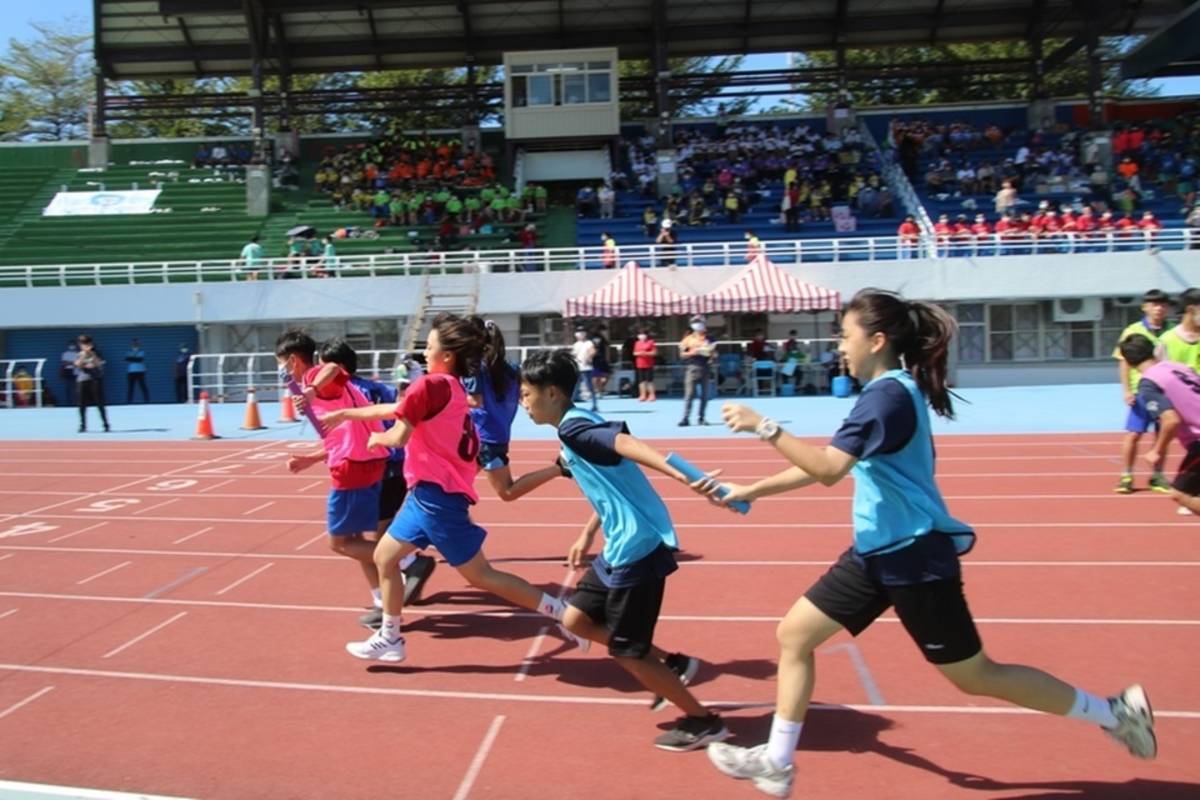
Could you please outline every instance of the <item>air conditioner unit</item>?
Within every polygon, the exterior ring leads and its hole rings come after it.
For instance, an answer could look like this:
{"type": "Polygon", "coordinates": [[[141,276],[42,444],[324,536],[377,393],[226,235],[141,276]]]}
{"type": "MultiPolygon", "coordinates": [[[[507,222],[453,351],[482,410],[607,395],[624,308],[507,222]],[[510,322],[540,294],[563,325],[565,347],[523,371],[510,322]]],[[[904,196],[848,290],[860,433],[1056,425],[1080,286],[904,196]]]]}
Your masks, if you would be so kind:
{"type": "Polygon", "coordinates": [[[1112,299],[1110,304],[1114,307],[1125,308],[1140,308],[1143,303],[1141,297],[1137,296],[1125,296],[1112,299]]]}
{"type": "Polygon", "coordinates": [[[1054,322],[1075,322],[1098,321],[1103,317],[1103,304],[1100,298],[1065,298],[1054,300],[1053,317],[1054,322]]]}

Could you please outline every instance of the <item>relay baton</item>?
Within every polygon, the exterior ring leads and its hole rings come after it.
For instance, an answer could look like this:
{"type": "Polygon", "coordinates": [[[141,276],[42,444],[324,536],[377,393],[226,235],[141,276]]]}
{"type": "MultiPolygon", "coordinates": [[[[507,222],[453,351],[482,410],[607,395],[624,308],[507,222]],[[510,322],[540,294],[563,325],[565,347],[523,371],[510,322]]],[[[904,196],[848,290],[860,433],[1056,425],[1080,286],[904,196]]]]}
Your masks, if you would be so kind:
{"type": "MultiPolygon", "coordinates": [[[[666,462],[685,476],[689,481],[694,482],[706,477],[706,473],[679,455],[672,452],[667,455],[666,462]]],[[[728,504],[730,508],[744,515],[750,511],[751,505],[749,501],[735,501],[728,504]]],[[[730,492],[729,488],[722,483],[716,493],[716,498],[723,498],[730,492]]]]}
{"type": "MultiPolygon", "coordinates": [[[[312,425],[316,433],[322,438],[324,438],[324,426],[318,418],[310,402],[305,402],[304,407],[304,412],[305,416],[312,425]]],[[[296,380],[292,379],[287,384],[287,388],[292,395],[299,396],[303,396],[303,389],[296,380]]]]}

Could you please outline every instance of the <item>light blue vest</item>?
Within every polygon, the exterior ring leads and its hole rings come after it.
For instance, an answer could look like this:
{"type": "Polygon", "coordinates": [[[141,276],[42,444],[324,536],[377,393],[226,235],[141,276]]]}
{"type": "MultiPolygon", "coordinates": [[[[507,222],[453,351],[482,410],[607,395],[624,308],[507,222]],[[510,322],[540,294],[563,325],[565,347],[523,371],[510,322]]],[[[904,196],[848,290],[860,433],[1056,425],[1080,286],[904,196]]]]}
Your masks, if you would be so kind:
{"type": "MultiPolygon", "coordinates": [[[[563,444],[562,455],[581,490],[600,518],[605,541],[602,557],[611,567],[621,567],[642,559],[662,545],[678,549],[678,542],[669,513],[663,501],[655,491],[638,464],[624,457],[616,466],[600,466],[586,460],[563,444]]],[[[563,421],[581,417],[596,422],[605,422],[601,415],[573,406],[564,414],[563,421]]]]}
{"type": "Polygon", "coordinates": [[[934,531],[953,535],[957,552],[964,553],[973,545],[975,534],[970,527],[950,516],[934,479],[934,455],[930,422],[925,397],[911,376],[903,370],[892,370],[871,381],[898,380],[907,390],[916,410],[916,431],[907,444],[898,452],[873,455],[858,462],[852,470],[855,481],[853,508],[854,528],[854,549],[860,556],[869,556],[898,550],[910,544],[918,537],[934,531]]]}

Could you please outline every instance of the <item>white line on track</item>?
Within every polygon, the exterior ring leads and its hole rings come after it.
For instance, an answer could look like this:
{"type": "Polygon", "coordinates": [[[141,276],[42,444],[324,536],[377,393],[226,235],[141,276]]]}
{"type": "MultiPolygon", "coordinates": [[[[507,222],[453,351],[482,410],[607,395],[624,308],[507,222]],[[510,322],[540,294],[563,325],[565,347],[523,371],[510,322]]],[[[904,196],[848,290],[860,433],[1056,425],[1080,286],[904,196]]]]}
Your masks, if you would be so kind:
{"type": "MultiPolygon", "coordinates": [[[[78,602],[96,602],[226,609],[243,609],[337,613],[341,614],[362,613],[359,606],[336,606],[205,600],[195,599],[64,594],[12,591],[0,591],[0,597],[78,602]]],[[[1056,618],[978,617],[973,620],[980,624],[1030,625],[1130,626],[1200,628],[1200,619],[1124,618],[1056,618]]],[[[535,612],[483,606],[422,606],[405,609],[404,614],[412,616],[479,616],[492,618],[545,619],[535,612]]],[[[664,614],[659,617],[660,621],[681,622],[735,623],[761,623],[778,624],[780,615],[735,615],[729,616],[664,614]]],[[[895,616],[882,616],[877,622],[896,625],[899,621],[895,616]]]]}
{"type": "Polygon", "coordinates": [[[248,516],[255,513],[255,512],[263,510],[273,505],[275,501],[269,501],[246,511],[242,512],[242,516],[248,516]]]}
{"type": "Polygon", "coordinates": [[[115,572],[132,564],[132,561],[125,561],[81,580],[77,581],[75,585],[85,585],[90,582],[115,572]]]}
{"type": "MultiPolygon", "coordinates": [[[[523,682],[526,678],[531,667],[542,646],[551,626],[546,625],[541,627],[530,646],[514,678],[514,682],[523,682]]],[[[569,568],[561,583],[557,597],[560,601],[572,584],[576,572],[575,568],[569,568]]]]}
{"type": "Polygon", "coordinates": [[[189,613],[185,611],[179,613],[163,622],[153,627],[123,644],[104,654],[102,658],[107,659],[120,653],[135,644],[145,639],[185,616],[189,613]]]}
{"type": "Polygon", "coordinates": [[[215,526],[208,526],[192,533],[183,536],[173,541],[172,544],[180,544],[213,530],[215,526]]]}
{"type": "Polygon", "coordinates": [[[11,558],[16,554],[13,553],[8,553],[0,557],[0,561],[2,561],[11,558]]]}
{"type": "Polygon", "coordinates": [[[47,540],[50,543],[56,543],[99,528],[108,524],[108,521],[102,521],[82,529],[47,540]]]}
{"type": "Polygon", "coordinates": [[[229,478],[199,490],[195,493],[200,494],[206,494],[217,488],[233,483],[236,479],[229,478]]]}
{"type": "Polygon", "coordinates": [[[327,482],[323,480],[317,480],[302,487],[296,490],[297,492],[302,494],[308,492],[313,489],[327,482]]]}
{"type": "Polygon", "coordinates": [[[54,686],[47,686],[37,691],[0,712],[0,719],[2,719],[10,714],[31,703],[53,690],[54,686]]]}
{"type": "Polygon", "coordinates": [[[327,537],[327,532],[323,531],[322,532],[294,548],[294,551],[304,550],[311,545],[327,537]]]}
{"type": "Polygon", "coordinates": [[[474,783],[477,778],[490,751],[505,719],[505,715],[498,715],[493,720],[487,731],[481,744],[470,764],[467,771],[452,800],[466,800],[474,783]]]}
{"type": "Polygon", "coordinates": [[[13,608],[0,614],[0,619],[3,619],[12,615],[18,612],[20,610],[17,608],[13,608]]]}
{"type": "Polygon", "coordinates": [[[269,562],[221,589],[215,592],[215,596],[221,596],[227,593],[233,589],[243,584],[258,575],[274,566],[274,562],[269,562]]]}
{"type": "MultiPolygon", "coordinates": [[[[571,695],[548,695],[533,693],[495,693],[403,688],[391,686],[369,686],[278,681],[92,669],[59,666],[0,663],[0,671],[130,680],[175,684],[305,692],[478,701],[492,701],[570,705],[644,706],[644,699],[627,697],[571,695]]],[[[1041,712],[1010,706],[863,705],[853,704],[841,705],[813,704],[812,709],[822,711],[855,711],[877,713],[957,714],[976,715],[1037,715],[1041,712]]],[[[706,700],[707,705],[728,708],[747,708],[774,705],[774,701],[746,700],[706,700]]],[[[1162,718],[1200,720],[1200,711],[1155,709],[1155,717],[1162,718]]]]}
{"type": "Polygon", "coordinates": [[[158,509],[179,501],[182,497],[173,497],[153,505],[149,506],[131,513],[136,516],[144,514],[152,510],[158,509]]]}
{"type": "Polygon", "coordinates": [[[0,797],[41,798],[65,798],[69,800],[186,800],[186,798],[171,797],[138,793],[131,793],[66,786],[0,780],[0,797]]]}

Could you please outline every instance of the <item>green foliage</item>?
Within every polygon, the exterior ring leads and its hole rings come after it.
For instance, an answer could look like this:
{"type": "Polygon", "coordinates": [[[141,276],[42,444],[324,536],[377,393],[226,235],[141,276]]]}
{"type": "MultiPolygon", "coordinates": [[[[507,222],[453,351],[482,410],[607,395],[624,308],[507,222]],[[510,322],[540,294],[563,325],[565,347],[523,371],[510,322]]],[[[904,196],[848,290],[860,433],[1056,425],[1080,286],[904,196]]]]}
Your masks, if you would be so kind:
{"type": "Polygon", "coordinates": [[[86,133],[87,109],[92,97],[91,58],[91,34],[81,32],[77,23],[69,22],[56,26],[33,23],[38,36],[31,41],[10,40],[7,52],[0,61],[0,133],[5,138],[36,140],[55,140],[76,138],[86,133]]]}
{"type": "MultiPolygon", "coordinates": [[[[752,104],[752,98],[721,98],[720,91],[727,85],[730,74],[738,70],[745,59],[741,56],[701,57],[667,59],[671,76],[704,74],[707,80],[691,83],[687,88],[672,91],[672,117],[715,115],[719,104],[724,105],[727,113],[734,116],[746,113],[752,104]]],[[[648,95],[635,101],[623,100],[621,104],[621,119],[645,119],[654,117],[653,71],[648,60],[621,60],[619,64],[619,78],[624,85],[633,80],[649,85],[648,95]]]]}

